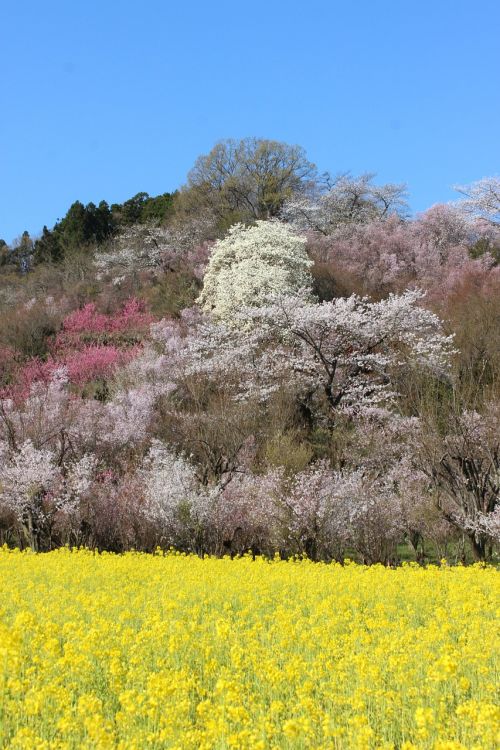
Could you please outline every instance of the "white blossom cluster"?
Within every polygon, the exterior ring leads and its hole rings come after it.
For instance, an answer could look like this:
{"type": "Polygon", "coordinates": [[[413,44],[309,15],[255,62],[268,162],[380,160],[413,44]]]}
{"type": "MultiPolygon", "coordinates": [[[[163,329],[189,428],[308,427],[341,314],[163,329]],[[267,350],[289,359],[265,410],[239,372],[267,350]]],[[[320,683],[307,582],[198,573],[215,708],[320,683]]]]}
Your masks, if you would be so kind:
{"type": "Polygon", "coordinates": [[[172,239],[167,229],[153,225],[135,225],[123,229],[113,241],[109,251],[99,251],[96,255],[94,261],[95,266],[103,272],[120,271],[125,275],[140,270],[152,269],[161,267],[163,256],[169,247],[172,239]]]}
{"type": "Polygon", "coordinates": [[[240,395],[260,394],[264,397],[285,384],[303,391],[323,393],[332,409],[353,408],[359,411],[381,405],[392,398],[391,376],[395,370],[405,367],[423,367],[445,377],[452,348],[452,338],[443,335],[439,318],[418,304],[424,295],[415,289],[377,302],[353,296],[319,304],[311,302],[305,294],[274,296],[260,307],[243,308],[233,315],[233,324],[207,322],[201,325],[189,340],[189,371],[223,376],[228,384],[235,381],[240,395]],[[240,320],[246,325],[233,325],[240,320]]]}
{"type": "Polygon", "coordinates": [[[0,506],[11,512],[24,532],[26,542],[32,546],[36,544],[38,530],[55,518],[57,514],[68,517],[78,513],[80,504],[91,488],[97,467],[97,459],[91,454],[86,454],[79,459],[68,460],[65,465],[61,465],[54,450],[43,448],[37,448],[29,438],[21,444],[16,451],[4,451],[0,459],[0,506]]]}
{"type": "Polygon", "coordinates": [[[145,500],[144,513],[148,520],[157,526],[164,541],[172,544],[182,536],[192,524],[201,524],[208,514],[209,493],[199,483],[194,468],[184,456],[176,454],[158,440],[153,440],[151,447],[145,459],[140,475],[143,483],[145,500]]]}
{"type": "Polygon", "coordinates": [[[500,225],[500,177],[485,177],[467,186],[455,186],[455,190],[461,193],[464,197],[460,200],[455,202],[455,206],[466,216],[473,219],[482,219],[494,225],[500,225]]]}
{"type": "Polygon", "coordinates": [[[5,459],[0,469],[0,497],[3,505],[12,511],[19,520],[23,520],[25,513],[36,508],[38,498],[53,488],[59,477],[58,467],[55,462],[55,457],[53,451],[42,449],[37,449],[30,440],[26,440],[20,447],[9,459],[5,459]]]}
{"type": "Polygon", "coordinates": [[[372,183],[374,175],[364,174],[358,177],[347,175],[341,175],[329,183],[326,190],[316,192],[311,195],[305,194],[296,194],[286,201],[282,210],[282,219],[299,231],[311,231],[327,236],[349,231],[350,228],[371,222],[405,210],[407,206],[405,185],[388,184],[377,186],[372,183]]]}
{"type": "Polygon", "coordinates": [[[303,288],[311,288],[312,280],[309,270],[312,264],[305,250],[306,239],[296,234],[284,224],[272,221],[258,221],[255,226],[246,227],[241,224],[233,225],[225,238],[215,243],[204,280],[204,285],[199,301],[205,310],[211,312],[214,317],[231,323],[235,313],[247,306],[259,307],[272,294],[292,294],[303,288]]]}
{"type": "Polygon", "coordinates": [[[94,264],[100,272],[114,275],[117,284],[131,274],[141,271],[158,270],[176,261],[184,255],[189,255],[195,264],[197,259],[193,249],[205,242],[207,236],[212,233],[213,217],[202,214],[184,224],[166,227],[153,224],[138,224],[122,229],[112,242],[108,250],[100,249],[95,253],[94,264]]]}

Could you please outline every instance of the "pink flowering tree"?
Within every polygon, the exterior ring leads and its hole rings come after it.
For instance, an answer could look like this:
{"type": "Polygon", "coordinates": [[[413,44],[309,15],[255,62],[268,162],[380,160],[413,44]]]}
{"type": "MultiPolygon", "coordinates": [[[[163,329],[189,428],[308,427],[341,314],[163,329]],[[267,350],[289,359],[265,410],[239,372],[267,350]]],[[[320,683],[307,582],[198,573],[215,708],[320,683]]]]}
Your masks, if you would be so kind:
{"type": "Polygon", "coordinates": [[[370,294],[385,295],[391,291],[400,291],[409,286],[418,286],[428,291],[434,299],[440,300],[451,293],[459,281],[473,274],[481,275],[483,285],[495,273],[493,256],[487,251],[492,241],[491,228],[468,221],[457,207],[437,204],[411,221],[404,220],[395,214],[352,226],[349,231],[325,236],[318,232],[309,233],[309,251],[315,262],[315,276],[328,274],[346,279],[352,288],[370,294]],[[485,249],[480,257],[470,257],[478,243],[485,249]]]}
{"type": "Polygon", "coordinates": [[[110,315],[99,312],[93,302],[65,316],[61,329],[51,344],[50,352],[44,360],[34,358],[24,362],[11,364],[8,383],[0,388],[0,397],[10,398],[19,403],[28,398],[34,385],[38,383],[48,385],[63,370],[68,383],[77,389],[84,389],[89,383],[96,387],[88,389],[91,395],[95,394],[104,399],[108,396],[109,382],[118,370],[140,355],[144,344],[149,339],[149,328],[154,319],[146,310],[143,302],[131,298],[116,312],[110,315]]]}
{"type": "Polygon", "coordinates": [[[396,459],[387,474],[382,473],[381,466],[360,464],[356,467],[353,455],[350,463],[340,471],[334,471],[326,461],[317,462],[291,478],[282,499],[283,527],[288,548],[313,559],[332,559],[343,560],[347,551],[355,551],[364,563],[386,562],[395,561],[397,544],[404,539],[407,529],[404,508],[404,494],[408,485],[408,469],[396,459]]]}
{"type": "Polygon", "coordinates": [[[68,458],[92,452],[105,462],[117,463],[137,452],[141,453],[150,436],[150,427],[154,414],[155,403],[160,395],[170,393],[174,388],[161,356],[147,350],[116,373],[110,385],[110,393],[105,401],[93,398],[83,398],[71,388],[64,368],[55,371],[46,382],[38,380],[32,384],[22,400],[17,400],[11,397],[0,398],[0,442],[8,446],[10,451],[17,451],[25,441],[30,440],[36,448],[49,448],[56,454],[58,464],[64,463],[68,458]]]}
{"type": "Polygon", "coordinates": [[[132,298],[125,303],[122,308],[113,314],[100,313],[94,303],[88,303],[83,307],[70,313],[63,321],[61,331],[56,338],[55,351],[73,347],[79,348],[84,344],[105,344],[113,341],[121,344],[136,343],[139,338],[147,332],[150,325],[155,319],[145,310],[145,305],[142,301],[132,298]]]}
{"type": "Polygon", "coordinates": [[[45,448],[57,453],[57,463],[61,465],[70,449],[71,440],[69,436],[77,420],[83,402],[72,398],[67,388],[68,378],[63,368],[53,371],[46,379],[33,381],[22,399],[17,399],[6,393],[0,399],[0,441],[7,445],[10,451],[17,452],[22,444],[30,441],[36,449],[45,448]]]}
{"type": "Polygon", "coordinates": [[[219,554],[223,553],[240,554],[250,550],[257,554],[266,554],[271,555],[278,550],[287,548],[286,536],[283,532],[281,501],[283,494],[283,471],[278,467],[263,474],[241,473],[233,474],[227,483],[222,482],[213,492],[209,518],[210,524],[210,533],[209,540],[214,552],[219,554]]]}
{"type": "MultiPolygon", "coordinates": [[[[392,503],[394,517],[397,517],[401,535],[412,548],[418,560],[424,560],[425,545],[431,544],[439,558],[448,557],[448,546],[459,537],[456,530],[443,516],[436,505],[431,482],[426,472],[422,470],[422,462],[417,447],[422,441],[424,432],[421,420],[417,417],[406,417],[380,409],[366,411],[358,421],[347,448],[347,464],[350,469],[362,469],[364,476],[375,482],[375,492],[369,495],[384,498],[392,503]]],[[[362,521],[362,514],[357,517],[362,521]]]]}
{"type": "Polygon", "coordinates": [[[333,559],[342,560],[346,548],[349,542],[349,519],[350,509],[339,491],[340,485],[339,477],[324,460],[309,467],[289,480],[288,492],[283,493],[282,506],[283,527],[287,546],[296,554],[303,554],[314,560],[323,559],[333,559]]]}
{"type": "Polygon", "coordinates": [[[85,347],[81,350],[72,352],[62,359],[70,382],[78,386],[84,386],[87,382],[99,380],[105,381],[110,379],[117,370],[137,355],[137,348],[132,348],[124,351],[114,346],[106,346],[93,345],[85,347]]]}

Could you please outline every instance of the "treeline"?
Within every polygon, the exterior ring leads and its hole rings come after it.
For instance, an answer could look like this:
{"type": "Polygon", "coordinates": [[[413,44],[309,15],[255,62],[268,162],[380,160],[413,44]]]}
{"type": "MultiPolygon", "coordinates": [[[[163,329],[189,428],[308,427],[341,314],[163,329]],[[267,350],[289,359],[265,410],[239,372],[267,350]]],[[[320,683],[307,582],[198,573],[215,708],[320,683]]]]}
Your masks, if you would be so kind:
{"type": "Polygon", "coordinates": [[[103,200],[97,205],[91,202],[86,205],[76,200],[68,210],[65,216],[50,229],[44,226],[40,237],[32,239],[26,230],[12,247],[0,238],[0,271],[16,271],[25,272],[42,263],[60,263],[69,254],[88,249],[92,249],[108,240],[122,228],[137,224],[155,223],[160,224],[167,220],[172,211],[175,194],[166,193],[153,197],[142,191],[121,204],[109,204],[103,200]]]}

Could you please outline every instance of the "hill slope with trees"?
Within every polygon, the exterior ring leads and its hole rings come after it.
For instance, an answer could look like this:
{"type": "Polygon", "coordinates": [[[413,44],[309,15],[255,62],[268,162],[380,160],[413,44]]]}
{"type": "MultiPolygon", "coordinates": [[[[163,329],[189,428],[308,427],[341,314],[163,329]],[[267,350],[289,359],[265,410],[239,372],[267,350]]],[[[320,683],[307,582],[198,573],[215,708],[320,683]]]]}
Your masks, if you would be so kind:
{"type": "Polygon", "coordinates": [[[0,543],[47,550],[67,543],[117,551],[172,546],[201,554],[254,553],[309,556],[314,559],[396,563],[403,554],[419,561],[449,556],[457,560],[495,559],[500,538],[500,179],[491,177],[459,188],[454,204],[436,205],[414,217],[409,214],[405,185],[379,185],[373,175],[321,175],[299,146],[254,138],[224,141],[198,159],[180,190],[154,197],[142,192],[122,204],[74,202],[62,219],[34,239],[26,232],[11,246],[0,240],[0,543]]]}

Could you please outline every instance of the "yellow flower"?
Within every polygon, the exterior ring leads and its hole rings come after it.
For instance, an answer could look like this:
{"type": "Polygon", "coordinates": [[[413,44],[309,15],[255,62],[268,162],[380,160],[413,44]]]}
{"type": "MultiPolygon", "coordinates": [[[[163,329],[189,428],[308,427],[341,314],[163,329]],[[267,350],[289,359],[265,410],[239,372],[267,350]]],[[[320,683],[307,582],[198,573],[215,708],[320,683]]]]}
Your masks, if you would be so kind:
{"type": "Polygon", "coordinates": [[[150,746],[175,750],[306,750],[497,750],[500,715],[494,699],[498,671],[497,630],[498,571],[489,566],[404,566],[396,570],[355,565],[317,565],[305,560],[215,559],[169,553],[112,555],[66,549],[42,555],[0,549],[2,596],[0,603],[0,746],[10,750],[140,750],[150,746]]]}

